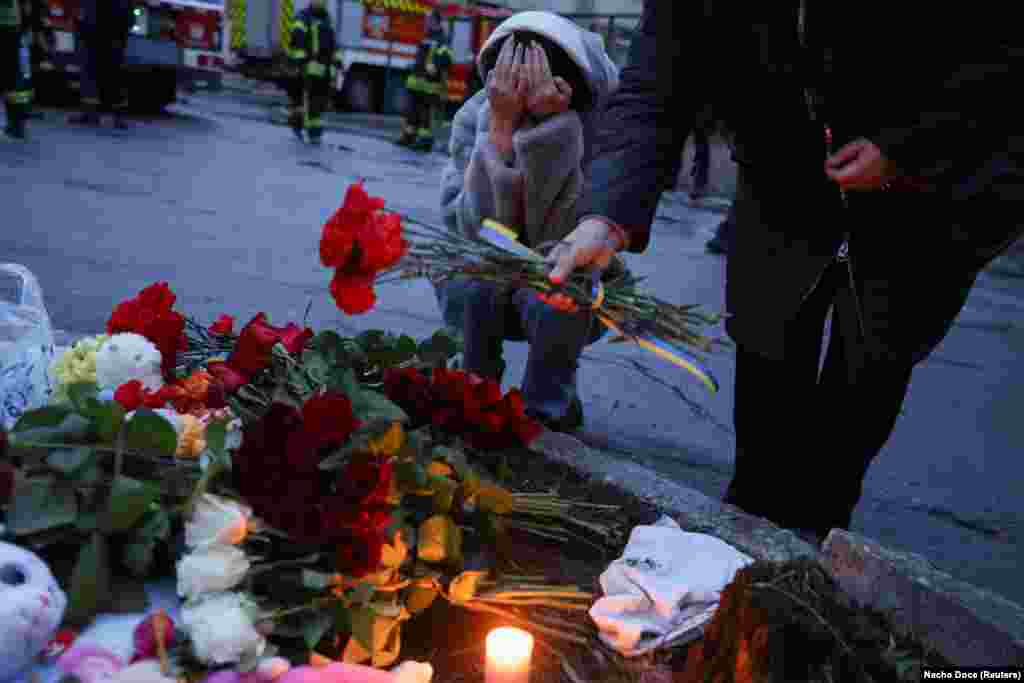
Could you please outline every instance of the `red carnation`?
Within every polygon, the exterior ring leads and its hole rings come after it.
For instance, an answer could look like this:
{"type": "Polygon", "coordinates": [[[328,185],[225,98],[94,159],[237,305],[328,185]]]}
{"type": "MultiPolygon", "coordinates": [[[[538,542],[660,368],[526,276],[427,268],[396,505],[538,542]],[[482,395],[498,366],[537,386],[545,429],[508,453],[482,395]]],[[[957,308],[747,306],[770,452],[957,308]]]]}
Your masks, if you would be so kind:
{"type": "Polygon", "coordinates": [[[234,350],[229,357],[228,364],[231,368],[248,377],[264,369],[270,365],[272,348],[280,339],[279,331],[268,324],[265,313],[260,312],[239,333],[238,342],[234,350]]]}
{"type": "Polygon", "coordinates": [[[376,570],[380,565],[382,559],[383,543],[383,537],[379,532],[365,529],[354,529],[338,540],[337,563],[337,570],[354,578],[360,578],[376,570]]]}
{"type": "Polygon", "coordinates": [[[385,502],[389,496],[393,474],[393,469],[391,463],[380,460],[368,454],[356,454],[346,466],[338,483],[338,493],[340,500],[349,505],[363,506],[376,504],[385,502]]]}
{"type": "Polygon", "coordinates": [[[313,337],[313,331],[309,328],[301,328],[294,323],[290,323],[281,331],[280,342],[289,354],[299,358],[309,342],[313,337]]]}
{"type": "Polygon", "coordinates": [[[359,270],[365,273],[376,273],[393,267],[400,261],[408,246],[402,235],[401,217],[397,214],[386,212],[377,212],[368,218],[359,236],[359,270]]]}
{"type": "Polygon", "coordinates": [[[338,270],[330,283],[330,292],[338,307],[347,314],[352,315],[364,313],[370,310],[376,302],[376,296],[373,288],[374,274],[348,274],[338,270]]]}
{"type": "Polygon", "coordinates": [[[350,529],[361,529],[381,532],[393,521],[393,508],[381,506],[352,505],[345,503],[341,498],[335,497],[325,501],[323,508],[324,523],[328,533],[334,536],[341,534],[350,529]]]}
{"type": "Polygon", "coordinates": [[[185,317],[171,309],[176,299],[165,281],[150,286],[141,291],[137,297],[118,304],[115,308],[107,325],[107,334],[134,333],[144,336],[156,346],[162,355],[162,372],[167,379],[172,377],[178,353],[187,348],[187,339],[185,335],[185,317]]]}
{"type": "Polygon", "coordinates": [[[164,408],[169,399],[168,387],[166,386],[155,392],[149,390],[138,380],[132,380],[118,387],[114,394],[114,398],[128,413],[143,407],[151,409],[164,408]]]}
{"type": "Polygon", "coordinates": [[[348,188],[343,204],[325,224],[320,246],[321,260],[325,267],[344,268],[349,262],[356,239],[371,215],[384,207],[383,199],[369,197],[363,186],[363,182],[359,181],[348,188]]]}
{"type": "Polygon", "coordinates": [[[208,329],[214,334],[225,336],[232,333],[234,323],[234,319],[231,315],[222,314],[208,329]]]}

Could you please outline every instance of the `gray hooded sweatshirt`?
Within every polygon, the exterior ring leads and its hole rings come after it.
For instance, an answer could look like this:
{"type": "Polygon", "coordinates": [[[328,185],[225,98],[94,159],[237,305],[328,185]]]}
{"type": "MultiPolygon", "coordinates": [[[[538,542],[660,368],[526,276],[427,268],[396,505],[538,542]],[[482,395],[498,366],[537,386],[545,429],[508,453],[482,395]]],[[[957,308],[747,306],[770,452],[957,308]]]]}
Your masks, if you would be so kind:
{"type": "Polygon", "coordinates": [[[499,49],[501,39],[517,31],[528,31],[547,37],[563,48],[582,70],[593,95],[593,107],[587,112],[568,111],[548,118],[536,124],[524,123],[513,137],[514,156],[510,161],[503,160],[489,140],[490,107],[485,89],[475,94],[457,113],[453,121],[450,143],[450,159],[443,172],[441,194],[442,213],[449,228],[470,236],[476,236],[483,219],[491,218],[516,231],[523,243],[530,247],[563,239],[576,225],[576,206],[583,190],[583,176],[591,142],[592,118],[619,85],[618,69],[605,52],[602,37],[550,12],[528,11],[511,16],[493,32],[481,50],[476,64],[485,83],[488,75],[484,66],[487,55],[499,49]]]}

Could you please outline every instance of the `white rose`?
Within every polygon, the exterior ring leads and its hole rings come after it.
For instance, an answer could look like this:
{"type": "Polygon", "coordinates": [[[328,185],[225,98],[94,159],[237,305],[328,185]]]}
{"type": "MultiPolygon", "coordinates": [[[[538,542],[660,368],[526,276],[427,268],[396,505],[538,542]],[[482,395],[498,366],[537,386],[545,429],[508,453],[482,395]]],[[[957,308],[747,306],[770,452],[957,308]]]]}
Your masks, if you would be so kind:
{"type": "Polygon", "coordinates": [[[222,545],[213,545],[185,556],[177,563],[178,594],[188,600],[193,600],[203,595],[230,590],[241,582],[250,568],[250,563],[243,551],[232,546],[222,545]]]}
{"type": "Polygon", "coordinates": [[[154,391],[160,388],[163,383],[161,368],[162,358],[160,351],[146,338],[134,333],[121,333],[113,336],[102,345],[96,353],[96,382],[100,388],[115,388],[133,380],[139,380],[147,389],[154,391]]]}
{"type": "Polygon", "coordinates": [[[230,500],[210,494],[204,494],[197,503],[191,519],[185,524],[186,544],[193,548],[202,547],[213,544],[238,545],[245,539],[248,532],[249,522],[253,513],[252,509],[230,500]]]}
{"type": "Polygon", "coordinates": [[[211,596],[192,606],[186,605],[182,610],[182,623],[189,636],[195,656],[203,663],[218,665],[236,663],[250,656],[260,657],[266,649],[266,640],[255,628],[248,611],[252,606],[240,595],[232,592],[211,596]]]}

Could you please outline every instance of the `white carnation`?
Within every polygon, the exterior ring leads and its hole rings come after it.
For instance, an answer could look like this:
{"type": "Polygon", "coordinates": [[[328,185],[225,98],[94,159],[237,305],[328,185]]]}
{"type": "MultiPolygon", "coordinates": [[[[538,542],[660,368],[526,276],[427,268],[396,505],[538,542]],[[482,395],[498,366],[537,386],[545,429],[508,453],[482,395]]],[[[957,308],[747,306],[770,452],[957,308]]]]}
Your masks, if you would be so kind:
{"type": "Polygon", "coordinates": [[[162,358],[160,351],[145,337],[132,333],[122,333],[110,337],[95,354],[96,382],[101,389],[115,389],[124,384],[133,380],[139,380],[145,388],[155,391],[163,385],[161,368],[162,358]]]}
{"type": "Polygon", "coordinates": [[[182,610],[182,623],[189,636],[195,656],[203,663],[218,665],[236,663],[244,658],[261,656],[266,648],[266,639],[256,630],[249,612],[255,607],[238,593],[224,593],[207,597],[197,604],[184,606],[182,610]]]}
{"type": "Polygon", "coordinates": [[[187,555],[180,560],[177,565],[178,594],[187,600],[194,600],[204,595],[228,591],[241,583],[251,566],[244,552],[237,548],[226,545],[213,545],[187,555]]]}

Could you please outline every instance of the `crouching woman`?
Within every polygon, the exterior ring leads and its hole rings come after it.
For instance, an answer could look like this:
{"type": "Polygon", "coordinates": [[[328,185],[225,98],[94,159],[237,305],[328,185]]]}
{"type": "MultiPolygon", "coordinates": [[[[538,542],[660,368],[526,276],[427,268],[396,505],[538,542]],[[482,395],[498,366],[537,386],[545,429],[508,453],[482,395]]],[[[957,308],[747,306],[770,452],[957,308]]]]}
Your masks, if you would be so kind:
{"type": "MultiPolygon", "coordinates": [[[[531,10],[514,15],[498,26],[481,50],[476,63],[486,87],[466,102],[454,117],[450,145],[450,159],[442,178],[441,207],[448,228],[473,237],[479,230],[483,220],[490,218],[517,232],[519,241],[539,251],[564,239],[577,223],[577,204],[591,147],[591,119],[618,85],[618,70],[607,54],[600,37],[555,14],[531,10]]],[[[528,341],[529,353],[521,388],[528,412],[554,430],[570,431],[582,425],[582,407],[577,394],[577,368],[582,349],[601,336],[602,327],[591,312],[565,313],[549,306],[532,290],[511,288],[484,281],[458,277],[435,283],[445,323],[463,333],[465,343],[464,368],[470,372],[500,381],[504,374],[503,346],[505,341],[528,341]]]]}

